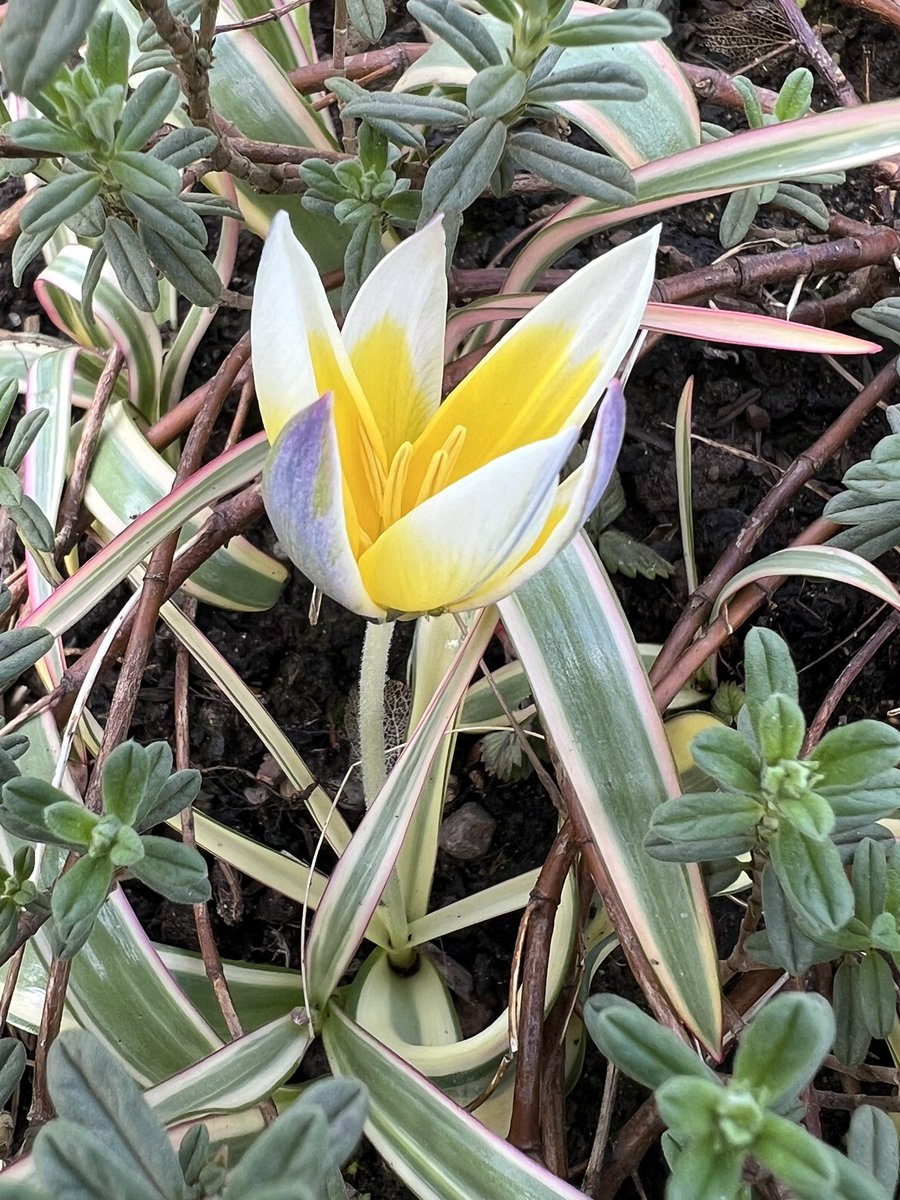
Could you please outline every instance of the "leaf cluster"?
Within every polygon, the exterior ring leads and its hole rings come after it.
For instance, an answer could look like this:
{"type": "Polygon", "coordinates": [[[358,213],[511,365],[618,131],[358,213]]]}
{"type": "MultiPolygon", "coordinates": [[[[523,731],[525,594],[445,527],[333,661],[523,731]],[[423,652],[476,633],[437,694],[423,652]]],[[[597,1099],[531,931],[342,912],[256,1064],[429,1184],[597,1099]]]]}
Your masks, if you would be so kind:
{"type": "Polygon", "coordinates": [[[834,1038],[835,1021],[827,1001],[815,994],[786,993],[769,1002],[743,1031],[728,1084],[724,1083],[672,1031],[662,1027],[631,1003],[610,995],[591,997],[585,1007],[585,1021],[591,1037],[607,1058],[630,1076],[654,1091],[656,1106],[669,1131],[663,1143],[672,1174],[666,1189],[667,1200],[739,1200],[749,1195],[741,1176],[750,1159],[803,1200],[886,1200],[893,1195],[898,1176],[897,1136],[889,1117],[869,1106],[855,1112],[848,1144],[849,1159],[817,1139],[792,1120],[802,1113],[798,1095],[811,1082],[834,1038]]]}
{"type": "Polygon", "coordinates": [[[326,1080],[313,1084],[258,1138],[235,1166],[229,1164],[226,1148],[212,1145],[206,1125],[190,1126],[176,1153],[164,1128],[127,1072],[92,1034],[79,1030],[62,1033],[49,1051],[47,1076],[49,1091],[58,1116],[42,1128],[35,1141],[33,1153],[34,1175],[26,1182],[0,1180],[0,1197],[6,1200],[123,1200],[322,1200],[327,1180],[351,1153],[360,1136],[365,1113],[363,1088],[354,1081],[326,1080]]]}
{"type": "MultiPolygon", "coordinates": [[[[819,195],[795,183],[773,182],[733,192],[726,204],[720,221],[719,232],[721,244],[728,249],[736,245],[746,237],[760,207],[771,205],[795,214],[819,230],[826,231],[829,223],[828,211],[819,195]]],[[[772,114],[764,114],[757,89],[750,80],[738,75],[732,81],[741,94],[746,118],[751,130],[802,118],[810,109],[813,84],[813,76],[807,68],[798,68],[789,74],[780,90],[772,114]]],[[[844,182],[843,171],[804,177],[798,182],[809,184],[834,184],[844,182]]],[[[718,126],[705,124],[703,130],[708,141],[730,136],[730,132],[718,126]]]]}
{"type": "Polygon", "coordinates": [[[801,756],[806,726],[798,701],[797,676],[787,647],[780,637],[768,629],[753,629],[745,641],[745,700],[734,729],[724,727],[702,731],[691,744],[695,762],[721,789],[684,795],[657,808],[646,845],[653,856],[676,861],[711,861],[750,851],[769,864],[797,919],[819,936],[834,934],[850,920],[854,910],[854,895],[841,860],[862,838],[883,836],[886,832],[875,823],[900,805],[900,732],[886,724],[868,719],[830,731],[806,757],[801,756]]]}
{"type": "Polygon", "coordinates": [[[91,24],[84,63],[62,69],[34,100],[44,116],[13,122],[6,132],[28,148],[63,161],[54,179],[36,193],[22,213],[22,230],[12,256],[14,281],[19,284],[25,267],[64,223],[77,237],[96,239],[84,278],[81,302],[90,318],[92,295],[107,259],[127,297],[142,311],[154,311],[159,303],[158,272],[192,303],[207,308],[218,301],[222,284],[205,253],[208,237],[202,215],[233,213],[219,199],[181,192],[181,170],[209,153],[217,145],[214,134],[191,126],[170,131],[146,152],[142,150],[170,114],[180,95],[177,78],[168,72],[152,72],[129,97],[129,33],[123,18],[105,11],[91,24]]]}
{"type": "Polygon", "coordinates": [[[562,61],[566,48],[648,40],[666,36],[671,28],[663,16],[649,9],[629,9],[570,23],[569,6],[558,0],[492,0],[484,6],[490,16],[506,25],[509,48],[500,48],[487,23],[454,0],[410,0],[409,11],[425,28],[448,45],[475,72],[465,89],[446,89],[440,94],[372,93],[344,79],[329,79],[327,84],[342,103],[343,116],[363,120],[397,146],[426,154],[425,130],[444,131],[449,138],[433,155],[422,190],[419,223],[443,211],[450,227],[487,187],[498,196],[510,190],[516,167],[530,171],[557,188],[612,206],[628,205],[634,201],[635,187],[631,174],[619,160],[574,145],[539,131],[533,123],[552,124],[556,114],[550,105],[567,100],[640,100],[647,95],[646,83],[638,73],[623,64],[593,63],[565,66],[562,61]]]}
{"type": "Polygon", "coordinates": [[[196,850],[173,840],[143,832],[176,815],[193,802],[200,788],[200,774],[192,769],[172,773],[172,752],[166,743],[158,742],[146,747],[127,741],[111,752],[101,771],[102,808],[95,814],[43,779],[16,773],[3,783],[0,826],[25,841],[60,846],[78,856],[73,865],[58,878],[51,896],[52,932],[55,951],[62,958],[71,958],[89,937],[95,920],[116,878],[125,872],[173,902],[189,904],[205,902],[211,894],[205,861],[196,850]]]}
{"type": "Polygon", "coordinates": [[[831,498],[825,506],[823,517],[847,527],[828,541],[830,545],[850,550],[869,560],[875,560],[900,542],[900,432],[894,432],[878,440],[869,459],[854,464],[844,475],[843,482],[846,490],[831,498]]]}

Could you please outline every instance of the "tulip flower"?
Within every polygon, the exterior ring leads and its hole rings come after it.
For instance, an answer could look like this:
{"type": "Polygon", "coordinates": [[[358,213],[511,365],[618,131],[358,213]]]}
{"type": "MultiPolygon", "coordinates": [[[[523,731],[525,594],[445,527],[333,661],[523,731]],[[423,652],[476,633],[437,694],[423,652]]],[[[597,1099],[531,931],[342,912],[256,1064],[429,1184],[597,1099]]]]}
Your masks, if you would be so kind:
{"type": "Polygon", "coordinates": [[[339,331],[315,266],[290,229],[286,214],[276,216],[264,248],[252,308],[253,369],[261,414],[272,446],[263,475],[264,502],[279,541],[296,565],[323,593],[365,617],[378,620],[476,608],[503,598],[547,564],[574,536],[597,503],[611,475],[623,436],[624,402],[615,375],[638,330],[652,282],[657,230],[627,242],[584,267],[521,320],[441,403],[447,295],[444,234],[439,220],[431,223],[391,251],[364,282],[339,331]],[[593,407],[607,388],[582,466],[560,483],[560,474],[593,407]]]}

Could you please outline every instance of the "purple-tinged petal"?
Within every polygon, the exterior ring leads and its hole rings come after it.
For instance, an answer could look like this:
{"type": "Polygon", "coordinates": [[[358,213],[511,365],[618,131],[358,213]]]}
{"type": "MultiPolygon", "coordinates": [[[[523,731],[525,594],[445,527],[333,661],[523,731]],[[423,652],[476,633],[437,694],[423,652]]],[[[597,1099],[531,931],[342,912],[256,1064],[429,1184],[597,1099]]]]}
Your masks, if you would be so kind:
{"type": "Polygon", "coordinates": [[[333,396],[329,393],[285,424],[268,457],[263,475],[262,488],[266,508],[277,537],[295,565],[325,594],[349,609],[366,617],[381,620],[387,615],[372,600],[363,584],[348,533],[343,477],[333,414],[333,396]]]}

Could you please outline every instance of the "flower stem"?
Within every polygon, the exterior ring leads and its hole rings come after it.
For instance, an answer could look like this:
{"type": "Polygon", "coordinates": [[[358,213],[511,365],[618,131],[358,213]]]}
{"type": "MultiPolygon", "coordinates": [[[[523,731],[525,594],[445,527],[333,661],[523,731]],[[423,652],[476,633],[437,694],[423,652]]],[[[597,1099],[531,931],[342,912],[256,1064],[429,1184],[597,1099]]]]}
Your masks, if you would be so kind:
{"type": "MultiPolygon", "coordinates": [[[[374,802],[387,777],[385,754],[384,719],[384,698],[388,655],[394,629],[394,622],[366,625],[359,685],[359,735],[364,795],[367,809],[374,802]]],[[[380,902],[385,920],[391,945],[390,960],[396,967],[407,968],[416,957],[408,945],[408,925],[402,892],[396,872],[392,872],[380,902]]]]}
{"type": "Polygon", "coordinates": [[[388,655],[394,629],[393,621],[380,624],[370,623],[366,625],[359,684],[359,733],[364,794],[367,808],[371,806],[386,779],[384,724],[384,698],[388,655]]]}

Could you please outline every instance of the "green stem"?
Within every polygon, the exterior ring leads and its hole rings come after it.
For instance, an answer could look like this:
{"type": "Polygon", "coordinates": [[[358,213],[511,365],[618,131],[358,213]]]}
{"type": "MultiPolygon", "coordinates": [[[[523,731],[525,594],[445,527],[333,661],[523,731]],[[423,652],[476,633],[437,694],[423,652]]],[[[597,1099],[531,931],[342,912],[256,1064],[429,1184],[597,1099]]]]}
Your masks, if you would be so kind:
{"type": "Polygon", "coordinates": [[[368,623],[365,634],[359,684],[359,732],[364,795],[367,808],[371,805],[384,784],[387,774],[385,756],[384,719],[384,698],[388,655],[394,629],[393,621],[380,624],[368,623]]]}
{"type": "MultiPolygon", "coordinates": [[[[384,729],[384,698],[388,655],[394,629],[394,622],[366,625],[359,685],[359,734],[364,795],[367,808],[374,802],[387,778],[384,729]]],[[[402,893],[396,872],[392,872],[380,902],[391,945],[390,960],[396,967],[407,968],[416,957],[409,947],[408,923],[402,893]]]]}

